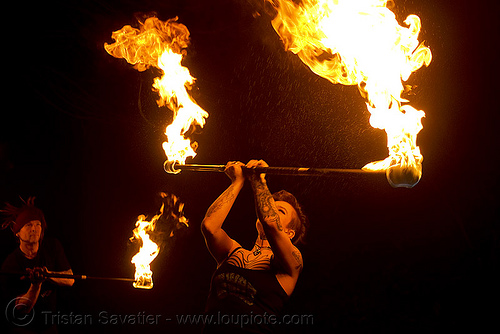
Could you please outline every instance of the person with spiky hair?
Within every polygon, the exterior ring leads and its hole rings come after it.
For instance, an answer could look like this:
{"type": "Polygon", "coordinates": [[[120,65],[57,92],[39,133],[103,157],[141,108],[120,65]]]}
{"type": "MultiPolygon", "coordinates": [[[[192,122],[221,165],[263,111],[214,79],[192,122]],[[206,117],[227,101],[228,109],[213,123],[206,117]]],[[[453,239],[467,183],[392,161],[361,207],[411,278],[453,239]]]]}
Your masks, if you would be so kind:
{"type": "Polygon", "coordinates": [[[19,245],[4,261],[1,268],[2,272],[18,273],[25,273],[25,276],[2,276],[2,288],[6,302],[5,309],[16,319],[31,319],[28,324],[21,322],[22,326],[13,326],[14,332],[57,332],[57,325],[43,320],[43,312],[56,312],[56,292],[58,286],[72,286],[75,280],[64,278],[47,278],[45,274],[50,273],[73,274],[61,244],[56,238],[43,238],[47,225],[43,211],[34,205],[35,197],[31,197],[19,207],[7,203],[1,212],[4,216],[3,229],[10,228],[16,237],[19,245]],[[37,316],[32,319],[32,315],[37,316]]]}

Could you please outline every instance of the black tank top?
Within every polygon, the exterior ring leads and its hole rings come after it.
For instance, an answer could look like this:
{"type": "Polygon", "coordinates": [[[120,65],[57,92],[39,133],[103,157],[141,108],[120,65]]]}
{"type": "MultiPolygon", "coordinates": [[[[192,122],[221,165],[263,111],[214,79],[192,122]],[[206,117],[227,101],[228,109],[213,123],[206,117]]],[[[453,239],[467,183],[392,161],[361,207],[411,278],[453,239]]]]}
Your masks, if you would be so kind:
{"type": "Polygon", "coordinates": [[[206,315],[212,315],[211,326],[206,325],[203,333],[264,333],[273,332],[269,316],[273,315],[275,320],[282,309],[284,304],[288,300],[288,296],[281,286],[277,279],[275,270],[252,270],[231,265],[226,261],[241,247],[237,247],[217,269],[212,277],[211,286],[206,308],[206,315]]]}

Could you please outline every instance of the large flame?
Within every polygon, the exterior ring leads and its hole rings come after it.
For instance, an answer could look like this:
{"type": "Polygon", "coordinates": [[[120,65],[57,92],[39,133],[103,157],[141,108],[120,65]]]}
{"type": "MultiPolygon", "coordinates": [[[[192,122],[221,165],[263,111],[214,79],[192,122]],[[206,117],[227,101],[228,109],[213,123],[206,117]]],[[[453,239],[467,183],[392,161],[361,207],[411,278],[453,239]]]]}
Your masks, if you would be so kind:
{"type": "Polygon", "coordinates": [[[421,119],[426,114],[405,103],[410,102],[401,96],[405,89],[404,83],[412,73],[424,65],[428,66],[432,58],[430,49],[418,41],[421,24],[419,17],[415,15],[409,15],[404,22],[405,27],[399,25],[394,14],[387,6],[387,0],[302,0],[299,4],[290,0],[269,0],[275,7],[277,14],[272,23],[274,28],[281,38],[286,48],[296,54],[313,72],[335,84],[357,85],[361,94],[366,100],[366,104],[371,115],[370,123],[373,127],[386,130],[388,138],[389,155],[385,160],[367,164],[363,169],[370,170],[385,170],[394,166],[416,169],[421,175],[421,163],[423,158],[416,143],[417,134],[422,128],[421,119]]]}
{"type": "Polygon", "coordinates": [[[189,130],[196,126],[204,127],[208,113],[196,104],[190,93],[195,80],[187,68],[181,65],[185,51],[189,43],[189,32],[187,27],[177,22],[177,18],[162,21],[155,17],[151,17],[140,23],[139,29],[126,25],[121,29],[112,33],[112,37],[116,42],[112,44],[105,44],[106,51],[113,56],[119,58],[124,58],[138,70],[143,71],[151,66],[162,70],[162,77],[154,79],[153,87],[160,97],[157,102],[159,106],[166,106],[173,111],[173,121],[166,129],[167,140],[162,144],[168,161],[184,163],[188,157],[193,158],[196,154],[197,143],[186,138],[189,134],[189,130]]]}
{"type": "Polygon", "coordinates": [[[158,213],[152,219],[148,221],[145,215],[140,215],[137,220],[131,241],[138,241],[140,245],[138,253],[134,255],[131,261],[135,266],[135,281],[132,285],[136,288],[151,289],[153,286],[152,272],[150,266],[151,262],[156,258],[160,251],[160,246],[158,242],[164,239],[173,237],[175,232],[183,227],[188,227],[188,219],[183,215],[184,205],[175,195],[161,192],[160,195],[162,203],[158,213]]]}

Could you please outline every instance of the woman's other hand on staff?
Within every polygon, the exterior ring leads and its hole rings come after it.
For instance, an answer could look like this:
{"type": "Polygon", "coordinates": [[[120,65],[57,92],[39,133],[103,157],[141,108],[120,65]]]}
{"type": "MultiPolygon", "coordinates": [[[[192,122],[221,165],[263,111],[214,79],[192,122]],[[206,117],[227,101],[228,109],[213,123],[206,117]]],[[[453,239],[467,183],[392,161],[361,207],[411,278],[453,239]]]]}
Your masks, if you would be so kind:
{"type": "Polygon", "coordinates": [[[226,175],[230,178],[232,183],[235,184],[235,183],[239,183],[243,184],[245,180],[243,173],[242,167],[244,167],[244,163],[237,161],[231,161],[226,164],[225,170],[224,170],[226,175]]]}
{"type": "Polygon", "coordinates": [[[251,169],[258,167],[269,167],[269,165],[263,160],[251,160],[247,163],[246,167],[248,172],[247,176],[251,183],[255,182],[259,182],[266,183],[265,177],[266,173],[262,173],[258,174],[253,170],[251,169]]]}

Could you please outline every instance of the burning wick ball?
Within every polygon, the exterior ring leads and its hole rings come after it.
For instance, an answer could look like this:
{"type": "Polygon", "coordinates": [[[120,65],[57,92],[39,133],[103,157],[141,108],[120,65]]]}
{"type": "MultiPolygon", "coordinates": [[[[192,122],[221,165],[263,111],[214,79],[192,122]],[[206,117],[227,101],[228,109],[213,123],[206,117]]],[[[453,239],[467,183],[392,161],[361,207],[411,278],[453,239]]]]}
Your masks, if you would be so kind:
{"type": "Polygon", "coordinates": [[[422,167],[420,163],[415,166],[411,166],[403,167],[399,165],[395,165],[390,167],[386,170],[386,176],[389,183],[392,187],[397,188],[403,187],[404,188],[411,188],[415,186],[419,181],[421,177],[422,173],[422,167]]]}
{"type": "Polygon", "coordinates": [[[152,273],[150,272],[151,273],[146,273],[137,277],[135,282],[133,284],[134,288],[148,289],[152,289],[153,285],[152,277],[152,273]]]}
{"type": "Polygon", "coordinates": [[[173,174],[177,174],[181,172],[181,170],[179,169],[175,169],[175,164],[179,162],[177,161],[170,161],[168,160],[164,162],[164,170],[168,173],[173,174]]]}

